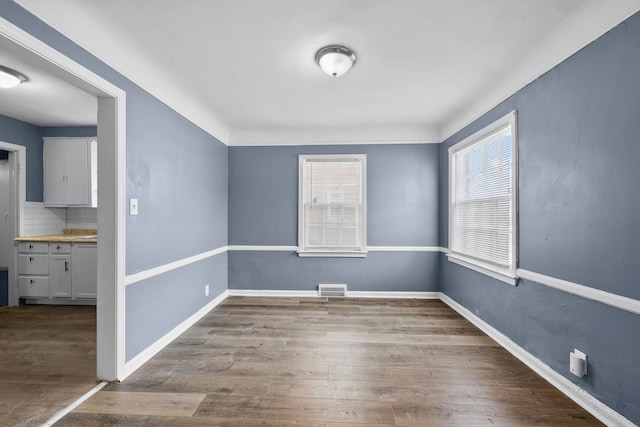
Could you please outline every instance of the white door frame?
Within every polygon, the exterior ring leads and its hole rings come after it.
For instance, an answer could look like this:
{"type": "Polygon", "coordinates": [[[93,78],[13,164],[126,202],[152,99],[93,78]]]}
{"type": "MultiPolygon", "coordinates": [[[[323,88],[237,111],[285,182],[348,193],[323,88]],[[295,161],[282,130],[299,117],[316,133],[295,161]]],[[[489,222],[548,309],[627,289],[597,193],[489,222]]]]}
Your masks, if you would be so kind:
{"type": "MultiPolygon", "coordinates": [[[[13,201],[11,214],[14,218],[14,235],[18,236],[23,234],[24,226],[22,221],[24,210],[26,195],[26,176],[25,172],[26,158],[26,147],[2,141],[0,141],[0,150],[4,150],[9,152],[9,159],[12,171],[11,172],[10,185],[12,189],[11,194],[13,201]]],[[[8,268],[8,305],[13,306],[18,305],[17,272],[17,265],[16,252],[14,249],[8,268]]]]}
{"type": "MultiPolygon", "coordinates": [[[[97,307],[97,377],[109,381],[124,378],[125,352],[125,220],[126,144],[125,140],[126,110],[126,93],[118,87],[72,60],[45,43],[0,16],[0,36],[9,40],[44,59],[62,73],[64,77],[69,83],[86,88],[90,87],[98,98],[98,179],[100,203],[98,209],[98,274],[97,307]]],[[[24,194],[20,200],[24,200],[24,194]]]]}

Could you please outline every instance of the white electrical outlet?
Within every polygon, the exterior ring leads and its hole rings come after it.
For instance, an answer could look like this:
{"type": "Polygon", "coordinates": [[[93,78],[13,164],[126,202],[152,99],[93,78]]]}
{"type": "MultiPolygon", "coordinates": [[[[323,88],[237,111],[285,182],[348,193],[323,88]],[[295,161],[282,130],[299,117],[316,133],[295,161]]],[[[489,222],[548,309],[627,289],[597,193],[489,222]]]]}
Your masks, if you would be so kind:
{"type": "Polygon", "coordinates": [[[209,285],[205,285],[205,296],[209,296],[209,285]]]}

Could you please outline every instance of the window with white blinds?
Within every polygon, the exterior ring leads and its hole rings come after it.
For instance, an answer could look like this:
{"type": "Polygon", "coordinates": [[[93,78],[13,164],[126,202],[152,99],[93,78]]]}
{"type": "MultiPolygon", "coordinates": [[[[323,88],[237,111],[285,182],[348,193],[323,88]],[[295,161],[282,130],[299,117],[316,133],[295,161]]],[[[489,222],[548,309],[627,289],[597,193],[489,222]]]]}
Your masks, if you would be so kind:
{"type": "Polygon", "coordinates": [[[506,282],[515,284],[517,223],[516,206],[516,183],[517,151],[515,128],[515,111],[449,149],[450,184],[449,234],[450,260],[479,270],[506,282]]]}
{"type": "Polygon", "coordinates": [[[364,256],[366,252],[366,155],[302,155],[299,159],[299,252],[300,256],[364,256]]]}

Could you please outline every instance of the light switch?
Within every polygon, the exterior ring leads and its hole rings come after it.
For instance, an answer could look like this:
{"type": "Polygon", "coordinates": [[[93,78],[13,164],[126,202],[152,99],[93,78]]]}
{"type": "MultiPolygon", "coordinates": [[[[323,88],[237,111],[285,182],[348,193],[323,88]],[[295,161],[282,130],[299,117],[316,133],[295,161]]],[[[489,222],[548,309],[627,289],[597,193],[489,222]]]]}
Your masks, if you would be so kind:
{"type": "Polygon", "coordinates": [[[138,215],[138,199],[134,198],[131,198],[130,201],[130,215],[138,215]]]}

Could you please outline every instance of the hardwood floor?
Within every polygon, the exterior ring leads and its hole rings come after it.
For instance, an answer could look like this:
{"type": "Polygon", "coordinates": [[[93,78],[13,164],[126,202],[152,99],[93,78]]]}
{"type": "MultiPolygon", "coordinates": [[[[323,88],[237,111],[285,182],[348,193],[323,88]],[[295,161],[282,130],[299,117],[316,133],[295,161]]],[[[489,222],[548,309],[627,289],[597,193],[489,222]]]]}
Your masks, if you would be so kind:
{"type": "Polygon", "coordinates": [[[324,426],[592,426],[601,424],[443,303],[435,300],[311,299],[230,297],[122,383],[109,385],[60,421],[56,426],[324,426]]]}
{"type": "Polygon", "coordinates": [[[38,426],[45,422],[60,410],[66,407],[96,385],[96,314],[95,307],[70,306],[25,306],[4,308],[0,310],[0,426],[38,426]]]}

